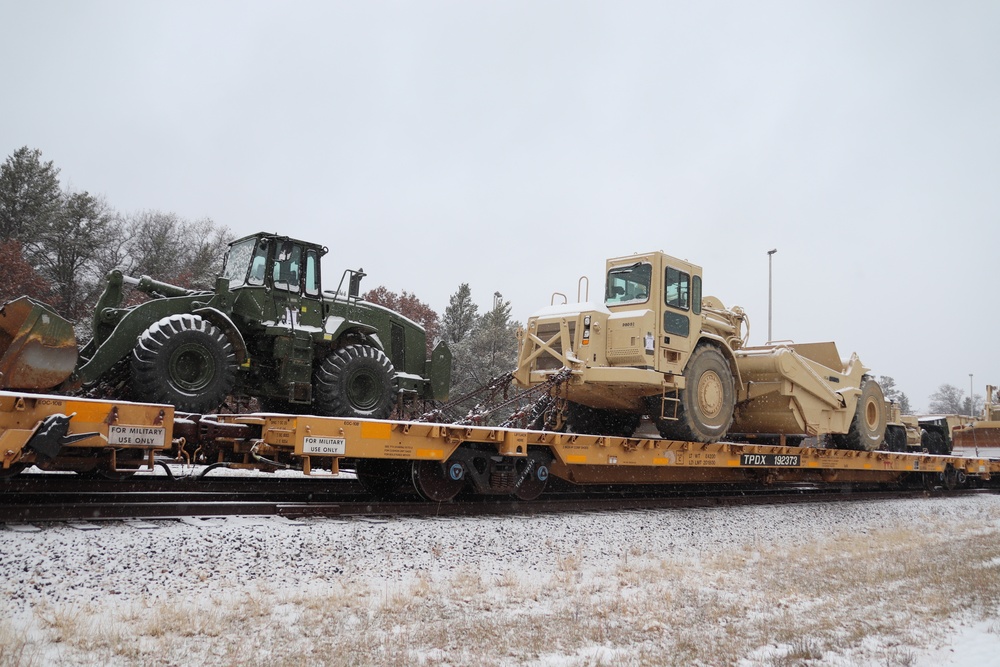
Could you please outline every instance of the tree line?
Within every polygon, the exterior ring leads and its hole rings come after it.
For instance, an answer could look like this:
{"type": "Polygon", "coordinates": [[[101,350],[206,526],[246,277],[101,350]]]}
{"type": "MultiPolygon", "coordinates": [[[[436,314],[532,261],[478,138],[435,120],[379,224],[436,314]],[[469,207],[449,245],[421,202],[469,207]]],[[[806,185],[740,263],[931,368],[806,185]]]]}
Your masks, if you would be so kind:
{"type": "Polygon", "coordinates": [[[123,213],[114,209],[103,196],[64,187],[59,180],[60,169],[50,161],[44,161],[40,150],[23,147],[12,153],[0,167],[0,303],[23,294],[44,301],[84,330],[89,324],[90,310],[103,289],[105,276],[115,268],[129,275],[146,275],[187,288],[212,287],[232,232],[208,219],[184,220],[174,213],[151,210],[123,213]]]}
{"type": "MultiPolygon", "coordinates": [[[[941,414],[978,415],[982,412],[985,402],[984,396],[974,393],[966,396],[963,390],[951,384],[941,384],[937,391],[929,396],[928,414],[941,414]]],[[[886,399],[895,402],[900,407],[902,414],[911,415],[915,412],[906,394],[899,390],[893,378],[889,376],[879,376],[878,382],[886,399]]]]}

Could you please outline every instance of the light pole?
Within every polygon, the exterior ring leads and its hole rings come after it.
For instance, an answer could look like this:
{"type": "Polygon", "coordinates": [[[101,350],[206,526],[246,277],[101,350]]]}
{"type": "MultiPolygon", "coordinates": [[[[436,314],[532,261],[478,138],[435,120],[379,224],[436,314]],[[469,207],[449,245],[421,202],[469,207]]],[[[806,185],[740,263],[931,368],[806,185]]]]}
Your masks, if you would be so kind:
{"type": "Polygon", "coordinates": [[[768,337],[767,344],[769,344],[773,341],[772,334],[772,256],[778,251],[775,249],[767,251],[769,268],[768,271],[769,276],[768,279],[768,337]]]}
{"type": "Polygon", "coordinates": [[[970,417],[974,418],[974,408],[973,389],[974,385],[973,384],[973,374],[971,373],[969,374],[970,380],[970,417]]]}

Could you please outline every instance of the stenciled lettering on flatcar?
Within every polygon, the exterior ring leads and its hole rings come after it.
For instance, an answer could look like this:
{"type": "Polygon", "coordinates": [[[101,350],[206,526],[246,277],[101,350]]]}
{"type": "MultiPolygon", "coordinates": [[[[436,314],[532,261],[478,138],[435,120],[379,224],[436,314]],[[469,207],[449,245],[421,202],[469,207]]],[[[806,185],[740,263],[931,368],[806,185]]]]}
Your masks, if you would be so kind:
{"type": "Polygon", "coordinates": [[[741,457],[740,465],[746,467],[798,467],[800,464],[800,455],[771,454],[749,454],[743,453],[741,457]]]}

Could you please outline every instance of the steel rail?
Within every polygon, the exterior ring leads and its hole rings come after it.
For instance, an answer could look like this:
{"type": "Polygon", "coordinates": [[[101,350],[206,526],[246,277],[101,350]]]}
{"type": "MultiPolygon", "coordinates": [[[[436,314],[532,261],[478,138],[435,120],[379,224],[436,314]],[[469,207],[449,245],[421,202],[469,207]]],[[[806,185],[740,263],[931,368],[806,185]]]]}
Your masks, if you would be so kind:
{"type": "Polygon", "coordinates": [[[155,489],[121,491],[69,490],[57,493],[11,493],[12,489],[0,487],[0,524],[125,519],[161,519],[189,517],[262,516],[305,517],[400,517],[533,515],[606,511],[626,511],[836,502],[879,501],[925,497],[951,497],[982,493],[995,493],[995,489],[928,490],[921,489],[861,490],[798,486],[778,489],[690,489],[651,492],[647,489],[555,490],[530,503],[502,497],[477,497],[444,503],[430,503],[409,496],[382,502],[360,492],[358,483],[343,481],[321,486],[311,482],[303,484],[300,480],[270,480],[261,489],[260,479],[254,485],[222,484],[228,488],[203,490],[156,485],[155,489]],[[280,493],[275,487],[287,483],[280,493]]]}

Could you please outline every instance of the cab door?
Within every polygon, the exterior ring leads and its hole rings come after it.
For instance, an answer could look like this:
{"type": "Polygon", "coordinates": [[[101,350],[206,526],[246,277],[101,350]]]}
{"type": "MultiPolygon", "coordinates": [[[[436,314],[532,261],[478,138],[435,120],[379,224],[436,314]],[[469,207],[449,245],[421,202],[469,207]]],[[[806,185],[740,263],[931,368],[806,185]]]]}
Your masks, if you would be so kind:
{"type": "Polygon", "coordinates": [[[666,264],[663,269],[662,321],[658,343],[660,366],[657,370],[679,374],[683,372],[683,367],[698,338],[701,326],[701,277],[682,268],[666,264]]]}

